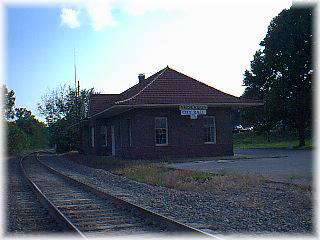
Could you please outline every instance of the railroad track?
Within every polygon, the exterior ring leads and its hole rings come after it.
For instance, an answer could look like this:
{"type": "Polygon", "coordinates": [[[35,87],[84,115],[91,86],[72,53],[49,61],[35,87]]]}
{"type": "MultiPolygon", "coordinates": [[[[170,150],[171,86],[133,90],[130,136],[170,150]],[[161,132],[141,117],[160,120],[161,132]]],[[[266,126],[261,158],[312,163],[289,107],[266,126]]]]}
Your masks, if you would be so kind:
{"type": "Polygon", "coordinates": [[[192,234],[196,236],[210,236],[210,235],[191,227],[125,201],[94,188],[86,184],[73,179],[59,172],[39,161],[38,156],[34,158],[25,158],[21,160],[21,166],[26,177],[50,212],[60,223],[65,225],[70,230],[84,237],[96,236],[102,234],[106,234],[117,235],[121,234],[125,235],[134,234],[154,233],[166,235],[176,233],[192,234]]]}
{"type": "Polygon", "coordinates": [[[5,230],[6,234],[21,234],[44,233],[62,233],[66,231],[64,227],[59,225],[58,223],[40,203],[24,177],[20,164],[20,160],[16,157],[4,157],[6,168],[6,192],[5,196],[6,228],[5,230]]]}

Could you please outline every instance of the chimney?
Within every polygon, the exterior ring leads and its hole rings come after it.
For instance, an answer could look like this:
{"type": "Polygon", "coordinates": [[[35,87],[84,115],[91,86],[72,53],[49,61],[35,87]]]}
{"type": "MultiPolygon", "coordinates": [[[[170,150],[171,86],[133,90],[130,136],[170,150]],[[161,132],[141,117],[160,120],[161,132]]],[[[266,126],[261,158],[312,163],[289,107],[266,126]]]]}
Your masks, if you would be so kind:
{"type": "Polygon", "coordinates": [[[145,79],[145,74],[141,73],[138,75],[139,83],[140,83],[144,81],[145,79]]]}

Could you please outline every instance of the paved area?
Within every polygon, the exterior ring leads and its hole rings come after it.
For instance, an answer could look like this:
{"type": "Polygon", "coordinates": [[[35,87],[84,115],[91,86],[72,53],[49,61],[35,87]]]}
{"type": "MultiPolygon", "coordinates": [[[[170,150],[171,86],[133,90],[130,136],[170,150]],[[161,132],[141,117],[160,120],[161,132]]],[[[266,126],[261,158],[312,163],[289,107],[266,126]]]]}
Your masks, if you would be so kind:
{"type": "Polygon", "coordinates": [[[280,149],[250,149],[246,150],[239,150],[235,151],[235,155],[240,155],[250,156],[250,159],[228,159],[224,158],[220,160],[219,159],[171,164],[170,166],[177,168],[186,169],[200,170],[212,172],[229,172],[246,173],[263,175],[269,177],[274,180],[296,183],[311,184],[312,180],[312,176],[313,154],[312,150],[302,150],[280,149]]]}

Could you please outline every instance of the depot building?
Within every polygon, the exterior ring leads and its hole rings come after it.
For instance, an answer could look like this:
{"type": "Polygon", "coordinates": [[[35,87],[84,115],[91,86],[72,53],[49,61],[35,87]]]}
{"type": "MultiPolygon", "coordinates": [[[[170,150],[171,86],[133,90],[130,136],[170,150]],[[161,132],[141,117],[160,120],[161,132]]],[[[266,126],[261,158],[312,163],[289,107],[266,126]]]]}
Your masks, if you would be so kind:
{"type": "Polygon", "coordinates": [[[139,75],[137,84],[123,92],[119,94],[92,94],[90,98],[89,111],[89,116],[81,125],[81,138],[80,151],[86,154],[103,155],[110,155],[123,158],[140,159],[153,159],[171,157],[187,157],[229,155],[233,155],[231,112],[232,108],[243,107],[252,107],[262,105],[262,103],[254,100],[240,98],[227,94],[172,69],[167,67],[147,78],[143,74],[139,75]]]}

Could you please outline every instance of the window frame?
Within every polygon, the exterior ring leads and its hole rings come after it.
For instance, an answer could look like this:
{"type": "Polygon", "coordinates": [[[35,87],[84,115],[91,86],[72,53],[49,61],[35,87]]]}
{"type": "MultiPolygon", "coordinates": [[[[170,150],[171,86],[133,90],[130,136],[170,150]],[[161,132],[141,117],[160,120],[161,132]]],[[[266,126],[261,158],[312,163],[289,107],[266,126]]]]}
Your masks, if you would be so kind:
{"type": "Polygon", "coordinates": [[[155,146],[164,146],[168,145],[168,119],[167,117],[155,117],[154,126],[154,136],[155,146]],[[156,134],[157,129],[165,129],[163,128],[157,128],[156,123],[157,119],[165,119],[166,123],[166,129],[165,127],[166,133],[166,143],[157,143],[157,139],[156,134]]]}
{"type": "MultiPolygon", "coordinates": [[[[207,134],[207,128],[209,128],[209,129],[213,127],[214,129],[213,141],[206,141],[208,139],[205,139],[205,144],[216,144],[217,142],[217,136],[216,121],[216,117],[214,116],[204,116],[205,121],[207,120],[205,119],[212,118],[213,118],[213,124],[207,124],[206,121],[204,124],[205,132],[206,130],[205,134],[207,134]]],[[[210,133],[212,133],[211,130],[210,133]]]]}

